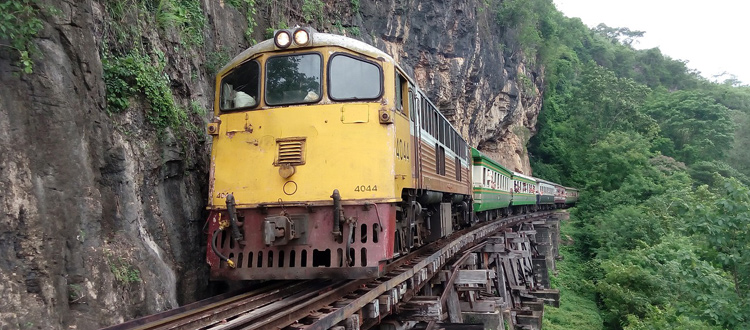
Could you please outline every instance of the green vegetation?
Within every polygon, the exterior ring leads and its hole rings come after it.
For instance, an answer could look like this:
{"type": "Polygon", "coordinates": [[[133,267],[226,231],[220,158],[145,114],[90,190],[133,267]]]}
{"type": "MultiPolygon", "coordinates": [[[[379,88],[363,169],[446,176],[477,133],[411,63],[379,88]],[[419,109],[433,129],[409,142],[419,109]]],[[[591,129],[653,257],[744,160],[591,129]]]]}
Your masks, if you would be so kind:
{"type": "Polygon", "coordinates": [[[82,299],[85,296],[83,288],[80,284],[69,284],[68,287],[68,302],[71,303],[75,303],[82,299]]]}
{"type": "Polygon", "coordinates": [[[159,0],[152,4],[153,9],[148,6],[149,2],[145,2],[147,10],[152,11],[160,28],[165,29],[172,27],[177,28],[180,32],[183,42],[188,45],[201,45],[203,42],[203,30],[207,21],[200,5],[200,1],[194,0],[159,0]]]}
{"type": "Polygon", "coordinates": [[[162,73],[166,64],[162,56],[159,60],[157,65],[153,65],[153,61],[148,57],[136,53],[132,53],[122,57],[103,58],[104,76],[107,89],[108,112],[121,112],[129,107],[129,100],[136,95],[143,95],[149,106],[146,111],[146,120],[160,130],[170,127],[175,128],[187,121],[187,115],[185,111],[176,105],[171,91],[169,78],[162,73]]]}
{"type": "Polygon", "coordinates": [[[304,19],[308,23],[316,23],[320,26],[324,25],[325,19],[325,15],[324,11],[325,3],[321,0],[304,0],[302,7],[302,15],[304,19]]]}
{"type": "Polygon", "coordinates": [[[595,330],[603,328],[603,322],[595,301],[595,286],[591,280],[587,279],[587,274],[597,268],[595,264],[584,261],[572,244],[574,244],[571,238],[577,236],[581,229],[572,223],[577,220],[570,221],[562,221],[560,230],[561,234],[560,253],[562,260],[556,262],[557,276],[550,276],[552,287],[560,290],[561,294],[560,308],[545,306],[544,324],[542,328],[555,330],[574,329],[580,329],[595,330]]]}
{"type": "Polygon", "coordinates": [[[359,27],[355,26],[350,26],[352,27],[347,27],[345,28],[348,34],[349,34],[354,37],[359,37],[361,34],[359,27]]]}
{"type": "Polygon", "coordinates": [[[110,19],[106,22],[111,34],[109,41],[114,48],[139,48],[140,45],[133,43],[141,39],[146,30],[152,28],[151,24],[155,23],[161,32],[166,33],[177,31],[182,45],[189,47],[202,45],[204,40],[203,31],[206,24],[206,19],[202,9],[200,0],[132,0],[126,1],[106,0],[104,4],[110,19]]]}
{"type": "Polygon", "coordinates": [[[564,231],[576,243],[561,248],[565,258],[553,282],[561,291],[561,309],[547,309],[545,329],[729,329],[750,328],[750,189],[750,150],[750,88],[731,78],[723,83],[711,83],[686,67],[684,62],[665,57],[659,49],[637,50],[631,46],[645,32],[601,25],[589,30],[579,19],[566,18],[554,8],[551,0],[508,0],[494,5],[506,44],[502,47],[508,57],[521,56],[534,67],[544,67],[546,85],[537,134],[530,140],[529,151],[534,175],[583,189],[580,201],[564,231]]]}
{"type": "Polygon", "coordinates": [[[274,29],[274,27],[270,27],[266,29],[265,37],[266,39],[270,39],[274,37],[274,32],[277,30],[286,29],[290,28],[289,27],[285,21],[281,21],[274,29]]]}
{"type": "Polygon", "coordinates": [[[257,12],[256,0],[227,0],[226,3],[235,8],[244,12],[247,20],[247,27],[245,33],[245,37],[247,41],[251,44],[257,43],[252,36],[257,26],[257,23],[254,18],[257,12]]]}
{"type": "Polygon", "coordinates": [[[229,48],[225,47],[221,51],[209,52],[206,56],[206,60],[205,64],[206,68],[206,72],[210,74],[213,77],[218,73],[221,68],[229,62],[232,58],[232,53],[229,48]]]}
{"type": "Polygon", "coordinates": [[[360,0],[350,0],[351,8],[354,13],[358,13],[360,9],[360,0]]]}
{"type": "Polygon", "coordinates": [[[23,73],[29,74],[33,72],[33,62],[31,58],[38,51],[32,40],[41,30],[43,26],[41,19],[39,19],[40,7],[38,0],[2,0],[0,3],[0,48],[11,48],[18,58],[17,64],[21,69],[23,73]]]}
{"type": "Polygon", "coordinates": [[[554,19],[563,17],[555,8],[551,1],[506,0],[501,2],[497,12],[497,20],[506,38],[505,50],[509,52],[511,58],[522,56],[530,63],[537,63],[537,61],[545,61],[549,56],[552,39],[559,31],[559,27],[554,19]]]}
{"type": "Polygon", "coordinates": [[[112,273],[117,281],[123,284],[137,283],[142,281],[140,275],[140,271],[136,268],[128,261],[121,257],[116,257],[107,251],[106,255],[107,259],[107,263],[112,273]]]}
{"type": "MultiPolygon", "coordinates": [[[[199,0],[137,0],[121,1],[107,0],[104,4],[108,17],[105,21],[102,60],[106,88],[107,112],[112,115],[133,109],[132,104],[143,104],[145,121],[162,137],[168,128],[179,138],[185,140],[196,140],[202,134],[194,118],[205,115],[192,111],[192,105],[179,105],[174,99],[171,77],[165,71],[170,60],[163,50],[157,48],[151,43],[143,41],[145,36],[166,34],[179,37],[180,42],[175,51],[187,51],[203,44],[206,19],[199,0]]],[[[221,64],[215,62],[224,60],[228,55],[213,60],[209,54],[206,67],[217,71],[221,64]]],[[[128,135],[132,128],[118,126],[128,135]]],[[[189,74],[194,79],[198,78],[198,73],[194,71],[189,74]]]]}

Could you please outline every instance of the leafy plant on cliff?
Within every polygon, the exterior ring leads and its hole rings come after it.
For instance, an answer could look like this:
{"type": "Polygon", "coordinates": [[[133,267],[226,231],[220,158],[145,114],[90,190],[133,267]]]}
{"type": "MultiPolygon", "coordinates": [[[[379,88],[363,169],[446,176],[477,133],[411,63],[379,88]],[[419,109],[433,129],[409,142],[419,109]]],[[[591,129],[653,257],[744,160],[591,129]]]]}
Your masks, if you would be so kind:
{"type": "Polygon", "coordinates": [[[42,21],[38,18],[40,8],[37,0],[4,0],[0,2],[0,47],[12,49],[18,55],[18,61],[17,63],[24,73],[28,74],[33,72],[33,62],[31,57],[37,50],[33,43],[33,39],[43,27],[42,21]]]}
{"type": "Polygon", "coordinates": [[[81,300],[85,296],[83,287],[79,284],[69,284],[68,287],[68,303],[72,304],[77,302],[81,300]]]}
{"type": "Polygon", "coordinates": [[[243,10],[246,17],[247,23],[247,27],[245,33],[245,38],[250,44],[254,44],[256,42],[252,36],[256,26],[257,28],[257,23],[254,18],[257,12],[256,0],[227,0],[226,3],[231,6],[239,10],[243,10]]]}
{"type": "Polygon", "coordinates": [[[112,273],[115,277],[116,280],[124,284],[127,284],[141,282],[140,271],[131,264],[126,260],[120,257],[108,257],[108,264],[112,273]]]}
{"type": "Polygon", "coordinates": [[[305,21],[309,23],[313,23],[314,22],[321,26],[324,24],[325,19],[325,15],[324,11],[325,3],[321,0],[304,0],[302,7],[302,15],[305,21]]]}
{"type": "Polygon", "coordinates": [[[127,1],[111,0],[105,0],[104,6],[111,19],[104,22],[116,38],[110,41],[118,44],[114,46],[126,45],[132,47],[132,42],[140,39],[144,35],[144,31],[150,27],[151,22],[155,22],[157,27],[162,31],[167,31],[173,27],[179,33],[181,45],[192,46],[201,45],[204,40],[203,34],[206,24],[206,18],[202,8],[200,0],[131,0],[127,1]]]}
{"type": "Polygon", "coordinates": [[[216,51],[207,53],[206,58],[205,66],[207,71],[213,78],[223,66],[227,63],[232,59],[231,50],[225,46],[220,51],[216,51]]]}
{"type": "Polygon", "coordinates": [[[360,0],[350,0],[350,2],[352,10],[355,14],[359,12],[360,8],[360,0]]]}
{"type": "Polygon", "coordinates": [[[108,111],[114,113],[120,112],[130,107],[130,99],[139,95],[143,95],[147,101],[146,120],[160,130],[170,127],[176,127],[187,121],[187,115],[184,110],[175,104],[170,87],[170,81],[167,75],[162,73],[165,66],[163,58],[154,63],[150,57],[134,52],[125,56],[117,57],[106,57],[102,60],[107,93],[108,111]]]}

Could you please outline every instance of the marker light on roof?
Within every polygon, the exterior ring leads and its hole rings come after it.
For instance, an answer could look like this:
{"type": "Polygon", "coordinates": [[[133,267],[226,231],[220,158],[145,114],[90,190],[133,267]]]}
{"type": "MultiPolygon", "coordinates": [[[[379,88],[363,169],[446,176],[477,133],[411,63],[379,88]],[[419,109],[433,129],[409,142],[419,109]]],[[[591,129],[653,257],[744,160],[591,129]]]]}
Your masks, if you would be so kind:
{"type": "Polygon", "coordinates": [[[310,40],[308,31],[304,29],[297,29],[294,33],[294,40],[297,45],[302,46],[306,45],[310,40]]]}
{"type": "Polygon", "coordinates": [[[290,46],[291,42],[291,38],[290,33],[284,30],[281,30],[276,32],[276,34],[274,38],[275,45],[280,48],[286,48],[290,46]]]}

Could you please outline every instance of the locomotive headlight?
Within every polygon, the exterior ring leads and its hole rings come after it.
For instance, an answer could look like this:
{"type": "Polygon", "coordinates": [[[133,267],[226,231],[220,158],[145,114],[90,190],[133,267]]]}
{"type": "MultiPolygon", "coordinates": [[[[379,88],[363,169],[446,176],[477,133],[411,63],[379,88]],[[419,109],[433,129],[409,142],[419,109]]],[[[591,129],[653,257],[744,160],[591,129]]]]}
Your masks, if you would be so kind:
{"type": "Polygon", "coordinates": [[[291,42],[291,37],[288,31],[282,30],[276,32],[276,34],[274,38],[275,45],[280,48],[286,48],[290,46],[291,42]]]}
{"type": "Polygon", "coordinates": [[[294,40],[297,45],[302,46],[306,45],[310,40],[310,37],[308,31],[304,29],[297,29],[294,33],[294,40]]]}

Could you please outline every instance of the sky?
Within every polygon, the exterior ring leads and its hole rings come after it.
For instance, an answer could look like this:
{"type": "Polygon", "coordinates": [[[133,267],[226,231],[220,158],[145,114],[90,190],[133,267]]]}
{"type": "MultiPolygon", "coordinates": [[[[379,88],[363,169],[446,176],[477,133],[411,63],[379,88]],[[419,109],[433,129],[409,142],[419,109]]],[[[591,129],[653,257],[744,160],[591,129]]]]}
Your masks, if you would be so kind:
{"type": "MultiPolygon", "coordinates": [[[[556,7],[568,17],[579,17],[588,27],[594,27],[602,22],[611,27],[626,27],[632,30],[645,31],[645,35],[632,45],[636,48],[643,49],[659,47],[662,53],[672,58],[687,61],[688,68],[698,70],[706,79],[717,80],[712,76],[726,72],[733,75],[745,84],[750,84],[750,0],[715,0],[707,1],[685,0],[554,0],[556,7]]],[[[729,78],[726,74],[719,81],[729,78]]]]}

